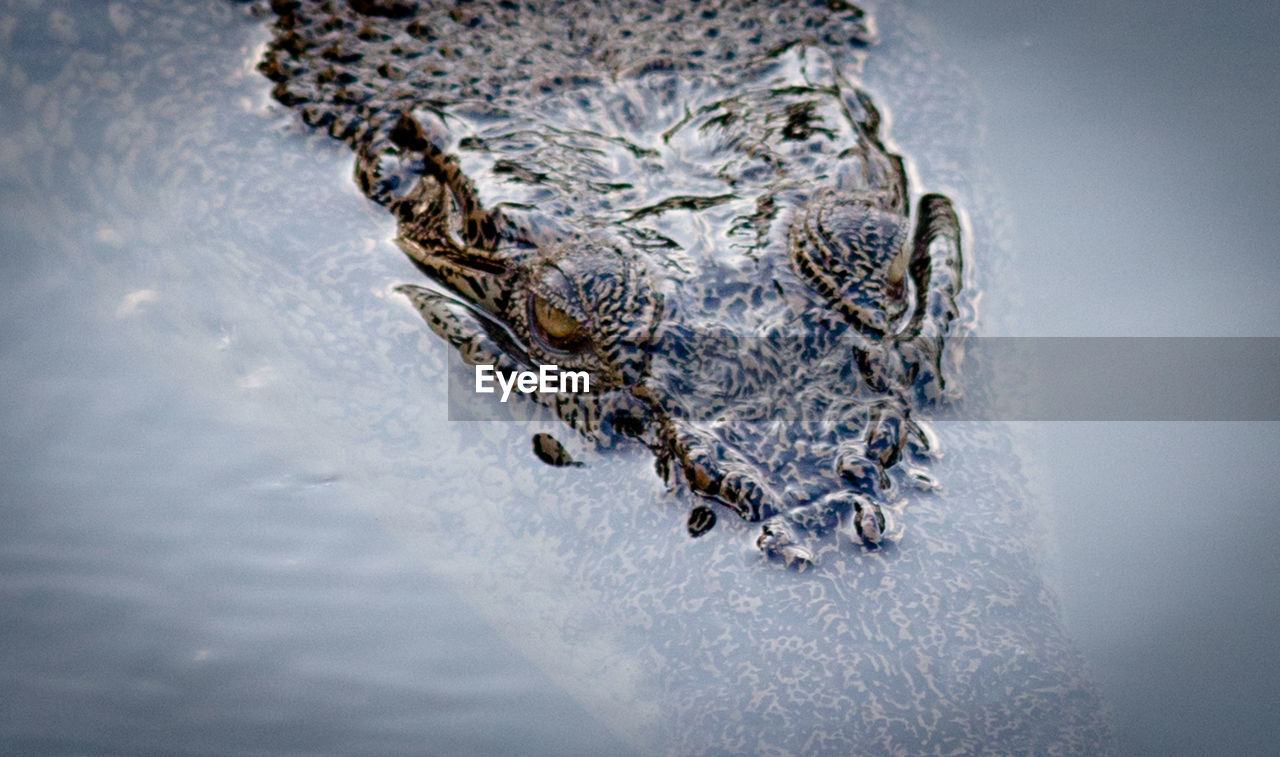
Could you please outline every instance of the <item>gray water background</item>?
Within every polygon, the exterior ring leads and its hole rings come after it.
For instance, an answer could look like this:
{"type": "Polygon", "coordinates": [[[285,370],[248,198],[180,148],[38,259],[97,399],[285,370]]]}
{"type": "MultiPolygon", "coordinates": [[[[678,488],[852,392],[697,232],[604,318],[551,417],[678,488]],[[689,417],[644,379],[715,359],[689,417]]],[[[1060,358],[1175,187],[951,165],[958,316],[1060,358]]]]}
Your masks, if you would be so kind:
{"type": "MultiPolygon", "coordinates": [[[[627,748],[473,610],[422,553],[380,520],[370,504],[396,496],[378,485],[376,467],[359,464],[364,424],[341,425],[342,413],[315,403],[343,384],[345,410],[370,413],[388,388],[366,386],[386,365],[354,339],[347,362],[334,362],[342,349],[296,349],[305,340],[337,338],[306,319],[359,321],[332,292],[302,291],[287,271],[315,273],[346,252],[371,259],[369,280],[345,276],[335,290],[367,292],[371,281],[412,280],[414,272],[390,243],[391,223],[354,190],[348,153],[338,145],[310,144],[266,103],[264,80],[250,67],[266,32],[226,2],[180,3],[148,15],[128,4],[16,2],[0,6],[19,25],[1,27],[0,199],[0,513],[0,754],[626,754],[627,748]],[[299,353],[321,364],[298,365],[299,353]]],[[[419,322],[405,307],[404,354],[415,357],[425,339],[419,322]]]]}
{"type": "MultiPolygon", "coordinates": [[[[930,0],[909,3],[934,28],[940,56],[969,75],[979,96],[984,136],[975,149],[1007,211],[1012,268],[982,293],[981,332],[1001,336],[1274,336],[1280,332],[1280,256],[1275,233],[1276,208],[1280,206],[1280,156],[1275,137],[1280,105],[1280,6],[1259,2],[952,3],[930,0]]],[[[1280,424],[1272,422],[1039,422],[1011,425],[1022,443],[1024,468],[1039,498],[1065,618],[1112,707],[1121,754],[1271,754],[1280,746],[1280,660],[1275,631],[1280,624],[1280,562],[1275,541],[1280,528],[1280,424]]],[[[1255,379],[1277,391],[1275,367],[1255,379]]]]}
{"type": "MultiPolygon", "coordinates": [[[[615,753],[614,737],[508,643],[511,631],[481,619],[440,575],[442,561],[396,535],[377,506],[377,476],[362,475],[357,440],[309,423],[301,368],[281,356],[278,320],[306,320],[323,295],[264,303],[227,301],[199,283],[238,281],[242,262],[206,259],[219,246],[193,246],[182,225],[193,198],[135,165],[137,180],[110,199],[79,196],[75,163],[53,166],[68,190],[62,200],[31,194],[14,139],[4,155],[2,382],[1,673],[0,748],[17,753],[325,752],[615,753]]],[[[1266,210],[1275,206],[1274,101],[1276,24],[1263,7],[1107,6],[1025,10],[1015,3],[966,6],[920,4],[941,58],[970,76],[986,128],[979,151],[1009,221],[1009,260],[986,282],[980,313],[984,333],[1011,335],[1276,335],[1276,265],[1266,210]]],[[[1123,753],[1266,753],[1277,740],[1276,566],[1276,424],[1062,424],[1011,427],[1028,447],[1023,464],[1038,487],[1066,619],[1113,708],[1123,753]]],[[[343,238],[367,258],[367,280],[340,284],[353,289],[414,274],[386,243],[391,225],[349,186],[349,157],[334,149],[319,165],[315,150],[294,153],[279,121],[246,115],[244,152],[224,162],[253,161],[291,190],[275,254],[304,266],[316,262],[303,247],[317,236],[343,238]]],[[[11,41],[6,60],[21,59],[33,79],[61,31],[49,24],[50,40],[11,41]]],[[[31,126],[54,139],[58,119],[4,105],[5,134],[31,126]]],[[[251,194],[222,206],[230,239],[254,223],[243,214],[262,199],[251,194]]],[[[388,362],[368,355],[318,368],[364,375],[388,362]]],[[[248,61],[255,39],[247,32],[209,76],[248,61]]],[[[424,342],[407,328],[392,340],[407,356],[424,342]]],[[[237,107],[230,86],[210,107],[237,107]]],[[[909,156],[913,132],[893,132],[909,156]]],[[[261,91],[247,69],[239,86],[261,91]]],[[[377,398],[350,397],[357,412],[377,398]]]]}

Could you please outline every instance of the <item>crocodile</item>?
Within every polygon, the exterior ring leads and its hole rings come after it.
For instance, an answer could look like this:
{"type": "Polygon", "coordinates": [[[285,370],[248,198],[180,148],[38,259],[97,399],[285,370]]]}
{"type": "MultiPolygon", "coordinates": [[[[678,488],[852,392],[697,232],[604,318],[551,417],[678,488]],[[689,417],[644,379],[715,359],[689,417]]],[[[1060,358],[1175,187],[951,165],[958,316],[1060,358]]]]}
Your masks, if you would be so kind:
{"type": "MultiPolygon", "coordinates": [[[[825,534],[820,561],[804,571],[759,569],[755,524],[730,516],[698,539],[681,529],[701,530],[724,505],[653,476],[650,448],[627,440],[647,432],[634,422],[615,447],[596,448],[546,411],[533,423],[446,423],[435,383],[455,350],[422,326],[417,311],[391,294],[390,284],[412,279],[412,266],[388,243],[395,221],[340,174],[351,165],[346,148],[268,101],[271,84],[252,70],[271,34],[223,0],[90,3],[51,0],[5,5],[0,31],[37,53],[40,67],[6,61],[0,94],[24,107],[6,110],[0,145],[8,187],[26,188],[7,218],[46,243],[34,247],[52,275],[33,293],[56,308],[73,299],[98,320],[106,346],[126,348],[128,375],[154,370],[170,388],[138,418],[170,417],[195,456],[209,457],[199,417],[236,429],[245,450],[192,485],[209,492],[209,522],[238,527],[245,485],[271,492],[243,513],[256,523],[307,518],[307,508],[278,505],[331,496],[371,515],[399,543],[385,570],[405,575],[368,607],[370,620],[394,627],[393,671],[363,667],[358,634],[342,676],[319,682],[320,696],[341,698],[318,732],[306,712],[284,719],[299,752],[335,735],[411,752],[430,744],[459,744],[478,728],[539,754],[562,742],[535,738],[550,731],[589,734],[596,720],[626,742],[615,749],[569,739],[586,753],[759,754],[1102,754],[1110,741],[1099,695],[1063,627],[1041,567],[1017,444],[1000,425],[931,421],[945,456],[928,464],[942,489],[912,495],[907,516],[886,506],[903,531],[891,548],[862,549],[844,528],[825,534]],[[469,665],[436,667],[418,655],[461,660],[508,643],[545,672],[547,692],[568,691],[582,707],[548,714],[544,730],[521,731],[497,709],[506,699],[469,665]],[[480,613],[501,638],[454,649],[465,622],[451,630],[419,618],[439,611],[417,568],[424,566],[480,613]],[[291,474],[265,478],[259,459],[280,461],[291,474]]],[[[877,9],[881,40],[858,75],[894,108],[894,135],[909,145],[922,179],[947,190],[971,215],[964,225],[988,275],[1003,256],[985,184],[974,182],[965,78],[937,54],[920,22],[888,2],[877,9]]],[[[618,226],[669,281],[702,275],[704,225],[735,206],[730,198],[718,208],[665,208],[618,226]]],[[[235,750],[264,735],[235,708],[208,710],[214,729],[178,726],[172,742],[235,750]]],[[[444,144],[487,209],[502,199],[485,194],[516,174],[451,141],[444,144]]],[[[625,171],[555,170],[554,154],[540,170],[552,180],[591,183],[565,211],[599,201],[625,171]]],[[[253,664],[279,650],[250,639],[223,660],[269,690],[289,666],[253,664]]],[[[822,420],[802,418],[773,426],[799,455],[822,420]]],[[[585,155],[625,162],[634,154],[613,139],[595,141],[585,155]]],[[[353,569],[334,554],[313,561],[323,585],[353,569]]],[[[207,710],[207,686],[176,686],[170,700],[207,710]]],[[[724,433],[765,433],[741,402],[724,433]]],[[[691,2],[682,29],[710,26],[691,2]]],[[[472,39],[462,3],[454,43],[472,39]]],[[[695,303],[729,325],[736,310],[695,303]]],[[[528,17],[528,35],[548,34],[550,21],[528,17]]],[[[663,71],[618,76],[619,89],[663,71]]],[[[457,108],[444,134],[466,134],[457,108]]],[[[909,459],[885,470],[904,484],[909,459]]],[[[59,722],[40,743],[65,742],[59,722]]],[[[507,77],[530,70],[513,54],[507,77]]],[[[167,495],[143,476],[140,491],[167,495]]],[[[742,248],[769,264],[766,247],[742,248]]],[[[729,438],[746,455],[754,441],[729,438]]],[[[774,220],[764,233],[790,233],[774,220]]],[[[773,481],[796,480],[784,466],[773,481]]],[[[467,81],[484,67],[457,71],[467,81]]]]}
{"type": "MultiPolygon", "coordinates": [[[[260,64],[277,100],[355,149],[360,189],[398,219],[398,243],[432,282],[401,287],[431,327],[468,362],[507,373],[550,365],[589,372],[590,394],[538,396],[576,430],[604,445],[629,438],[650,447],[662,476],[760,525],[755,544],[766,554],[803,568],[817,560],[817,536],[843,527],[872,549],[895,533],[884,512],[906,482],[929,485],[931,478],[916,464],[935,452],[918,412],[952,395],[946,340],[961,324],[962,260],[960,225],[949,198],[931,193],[917,199],[913,225],[904,160],[884,145],[877,107],[852,77],[873,32],[863,11],[844,2],[677,6],[616,2],[536,8],[537,4],[275,1],[274,35],[260,64]]],[[[715,523],[715,510],[697,505],[689,515],[688,533],[700,537],[715,523]]]]}

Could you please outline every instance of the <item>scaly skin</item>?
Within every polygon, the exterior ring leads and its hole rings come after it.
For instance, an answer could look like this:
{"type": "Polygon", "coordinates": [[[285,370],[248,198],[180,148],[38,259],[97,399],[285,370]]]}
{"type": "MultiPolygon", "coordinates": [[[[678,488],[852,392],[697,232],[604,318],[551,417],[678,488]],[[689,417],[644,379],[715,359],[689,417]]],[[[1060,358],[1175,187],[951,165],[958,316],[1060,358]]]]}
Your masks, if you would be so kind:
{"type": "MultiPolygon", "coordinates": [[[[751,8],[736,9],[740,27],[763,30],[698,56],[678,34],[657,51],[606,40],[571,22],[556,37],[564,49],[534,50],[516,34],[504,49],[502,8],[444,12],[402,3],[329,4],[275,3],[277,33],[260,68],[278,82],[276,97],[356,148],[358,185],[399,219],[399,244],[435,284],[401,286],[432,328],[469,362],[511,371],[551,364],[592,375],[592,395],[539,397],[579,432],[600,440],[626,436],[650,446],[663,475],[761,525],[756,545],[792,565],[815,560],[809,537],[843,525],[870,546],[882,542],[889,528],[881,505],[896,497],[902,459],[930,453],[917,411],[948,396],[946,340],[958,318],[962,260],[958,220],[947,197],[920,197],[912,225],[904,164],[881,143],[877,108],[848,77],[867,32],[857,9],[797,8],[792,25],[753,24],[751,8]],[[443,33],[456,25],[491,25],[487,48],[443,69],[436,65],[464,40],[443,33]],[[506,54],[522,54],[523,77],[471,77],[471,58],[492,63],[506,54]],[[572,74],[555,75],[554,61],[579,54],[572,74]],[[480,166],[483,187],[467,175],[466,162],[480,166]],[[689,245],[675,240],[701,224],[689,245]]],[[[691,515],[690,532],[700,536],[714,521],[703,507],[691,515]]],[[[607,11],[621,19],[644,8],[611,3],[607,11]]]]}

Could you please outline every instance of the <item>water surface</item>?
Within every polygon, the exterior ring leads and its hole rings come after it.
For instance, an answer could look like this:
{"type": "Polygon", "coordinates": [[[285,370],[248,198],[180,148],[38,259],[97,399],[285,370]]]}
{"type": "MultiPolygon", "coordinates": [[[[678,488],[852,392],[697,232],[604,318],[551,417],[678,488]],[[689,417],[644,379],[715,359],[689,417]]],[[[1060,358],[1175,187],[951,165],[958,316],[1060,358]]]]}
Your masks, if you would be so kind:
{"type": "MultiPolygon", "coordinates": [[[[1280,333],[1280,266],[1273,227],[1280,163],[1273,132],[1280,106],[1269,94],[1280,88],[1280,11],[1269,3],[949,3],[926,1],[909,3],[931,22],[941,59],[965,71],[982,110],[983,137],[975,148],[992,192],[1004,206],[1006,267],[984,288],[980,324],[986,334],[1029,336],[1274,336],[1280,333]]],[[[1273,462],[1280,450],[1280,423],[1018,423],[1027,471],[1043,515],[1065,617],[1113,709],[1121,754],[1272,754],[1279,743],[1280,661],[1271,631],[1280,619],[1274,535],[1280,527],[1280,482],[1273,462]]],[[[1275,367],[1252,379],[1276,389],[1275,367]]]]}
{"type": "MultiPolygon", "coordinates": [[[[566,596],[580,566],[557,560],[559,533],[529,533],[524,508],[540,507],[571,523],[576,510],[554,494],[570,480],[526,456],[524,430],[444,422],[444,349],[389,287],[418,275],[391,243],[392,220],[357,194],[345,149],[308,136],[266,101],[267,84],[249,66],[265,33],[218,2],[193,2],[159,14],[145,4],[7,3],[0,28],[0,227],[4,286],[0,338],[3,532],[0,536],[0,750],[25,753],[619,753],[654,716],[643,660],[619,652],[619,641],[645,637],[607,627],[594,595],[566,596]],[[562,639],[588,640],[567,654],[562,639]]],[[[1275,335],[1279,324],[1268,208],[1275,207],[1274,102],[1255,93],[1276,91],[1274,20],[1264,6],[1052,9],[921,2],[910,12],[880,8],[884,46],[872,52],[865,77],[922,189],[953,191],[969,213],[983,333],[1029,335],[1275,335]]],[[[1269,642],[1280,598],[1273,586],[1277,424],[1066,424],[975,430],[962,424],[942,429],[952,465],[970,464],[978,486],[986,469],[965,453],[1019,442],[1019,454],[993,464],[995,482],[1030,480],[1043,531],[1041,560],[1019,566],[1055,577],[1066,621],[1113,712],[1122,753],[1264,752],[1274,744],[1279,658],[1269,642]]],[[[651,503],[627,514],[642,541],[634,560],[686,566],[724,542],[675,540],[684,518],[640,455],[588,456],[596,475],[651,487],[651,503]]],[[[944,498],[914,504],[907,515],[963,531],[966,510],[944,498]]],[[[966,473],[953,471],[952,488],[963,502],[966,473]]]]}

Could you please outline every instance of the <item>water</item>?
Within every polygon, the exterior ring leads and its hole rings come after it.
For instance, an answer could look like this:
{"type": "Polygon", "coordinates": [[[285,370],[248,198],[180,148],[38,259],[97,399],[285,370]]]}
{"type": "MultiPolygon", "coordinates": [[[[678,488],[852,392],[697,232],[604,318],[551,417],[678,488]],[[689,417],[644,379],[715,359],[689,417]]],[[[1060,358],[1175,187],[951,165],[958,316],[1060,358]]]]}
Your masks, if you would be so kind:
{"type": "MultiPolygon", "coordinates": [[[[1280,87],[1280,11],[1267,3],[1092,3],[1055,4],[918,2],[911,5],[932,22],[941,58],[965,71],[981,104],[984,135],[976,150],[1008,212],[1010,269],[985,289],[980,323],[987,334],[1027,336],[1274,336],[1280,332],[1280,266],[1274,253],[1273,209],[1280,200],[1274,129],[1280,106],[1264,94],[1280,87]]],[[[1273,463],[1280,446],[1280,423],[1040,423],[1015,425],[1044,518],[1065,618],[1113,709],[1121,754],[1267,754],[1279,745],[1280,660],[1271,631],[1280,618],[1274,534],[1280,525],[1280,482],[1273,463]]],[[[1275,387],[1274,374],[1254,378],[1275,387]]]]}
{"type": "MultiPolygon", "coordinates": [[[[528,435],[442,421],[444,350],[389,287],[418,275],[390,243],[391,221],[356,193],[345,149],[309,139],[265,105],[265,84],[246,66],[263,34],[216,3],[190,3],[170,22],[140,6],[10,3],[0,82],[0,227],[5,294],[0,329],[3,532],[0,536],[0,751],[23,753],[619,753],[652,718],[650,681],[622,631],[568,625],[609,617],[592,596],[567,596],[579,566],[558,562],[557,532],[529,533],[526,506],[576,512],[553,495],[572,480],[502,446],[528,435]],[[557,636],[583,642],[567,652],[557,636]]],[[[1266,223],[1274,203],[1273,103],[1255,93],[1275,91],[1274,24],[1266,7],[1042,10],[1001,3],[963,8],[920,2],[913,33],[936,41],[937,62],[960,79],[981,118],[973,159],[983,170],[957,192],[994,249],[977,249],[985,334],[1274,335],[1279,321],[1266,223]]],[[[1122,753],[1264,752],[1273,745],[1278,657],[1268,642],[1280,599],[1273,584],[1276,424],[1040,424],[1014,428],[1044,521],[1045,565],[1061,595],[1065,622],[1111,706],[1122,753]]],[[[946,99],[910,104],[887,75],[905,66],[891,22],[911,17],[884,8],[884,68],[873,54],[866,76],[927,189],[949,189],[945,160],[924,136],[945,120],[946,99]]],[[[650,482],[656,507],[635,508],[636,562],[683,567],[723,542],[666,540],[683,522],[640,455],[587,457],[601,478],[650,482]]],[[[951,518],[946,499],[907,511],[919,522],[951,518]]],[[[968,430],[941,429],[961,461],[968,430]]]]}
{"type": "MultiPolygon", "coordinates": [[[[352,189],[347,154],[310,148],[262,108],[260,77],[246,66],[262,34],[217,2],[155,10],[73,4],[9,4],[5,61],[0,217],[3,324],[0,328],[0,509],[0,752],[7,754],[383,754],[626,753],[624,746],[462,600],[458,590],[432,574],[418,548],[396,537],[369,506],[378,469],[358,464],[361,432],[342,427],[340,413],[310,403],[344,391],[347,410],[378,401],[359,362],[378,363],[349,332],[350,352],[292,347],[337,337],[304,321],[351,318],[342,301],[370,284],[345,277],[341,294],[311,285],[326,266],[313,247],[326,235],[355,254],[389,236],[387,224],[352,189]],[[220,149],[223,129],[236,129],[235,150],[220,149]],[[318,368],[291,363],[300,356],[324,363],[318,368]],[[323,389],[319,372],[343,377],[323,389]]],[[[422,338],[412,313],[402,314],[408,351],[422,338]]],[[[403,260],[385,240],[379,258],[391,266],[403,260]]]]}

